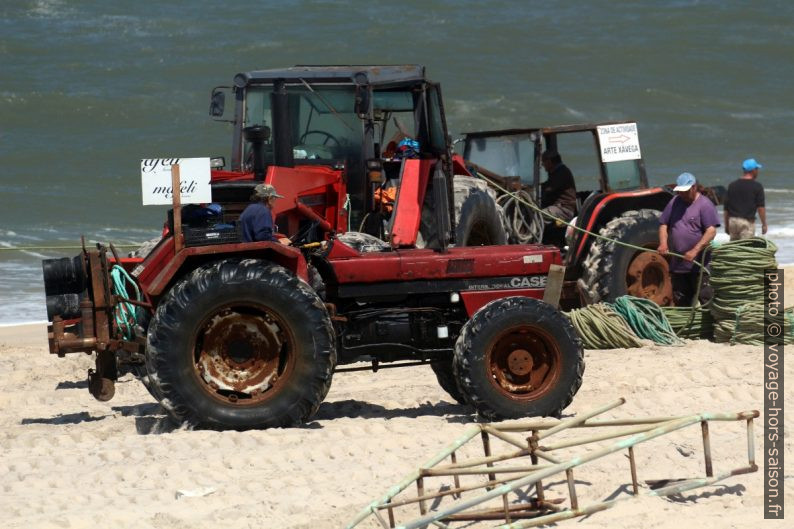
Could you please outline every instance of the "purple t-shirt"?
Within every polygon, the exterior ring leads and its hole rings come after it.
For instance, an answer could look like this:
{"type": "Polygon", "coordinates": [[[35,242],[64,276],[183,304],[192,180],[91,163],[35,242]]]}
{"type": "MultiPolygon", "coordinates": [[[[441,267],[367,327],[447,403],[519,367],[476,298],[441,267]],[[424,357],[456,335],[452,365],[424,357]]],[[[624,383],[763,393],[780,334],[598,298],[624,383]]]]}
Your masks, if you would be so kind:
{"type": "MultiPolygon", "coordinates": [[[[684,254],[693,248],[702,237],[708,227],[716,227],[720,226],[719,218],[716,207],[707,197],[700,194],[691,204],[676,196],[666,206],[659,219],[661,225],[668,225],[668,246],[670,251],[680,254],[684,254]]],[[[691,271],[695,264],[673,256],[670,263],[670,272],[683,273],[691,271]]]]}

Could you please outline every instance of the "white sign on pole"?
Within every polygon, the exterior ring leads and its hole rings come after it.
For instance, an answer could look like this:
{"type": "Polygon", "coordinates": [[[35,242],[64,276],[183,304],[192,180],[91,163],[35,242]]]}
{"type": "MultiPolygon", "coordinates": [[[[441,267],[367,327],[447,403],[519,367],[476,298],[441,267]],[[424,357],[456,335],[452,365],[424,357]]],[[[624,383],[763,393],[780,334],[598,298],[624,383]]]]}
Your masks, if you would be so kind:
{"type": "Polygon", "coordinates": [[[641,158],[641,154],[636,123],[621,123],[623,124],[603,125],[597,127],[598,131],[601,154],[601,158],[603,162],[611,162],[627,160],[632,160],[641,158]]]}
{"type": "Polygon", "coordinates": [[[171,165],[178,164],[180,171],[180,192],[182,204],[196,204],[212,202],[210,179],[210,158],[161,158],[159,159],[141,159],[141,168],[142,200],[143,205],[171,205],[173,196],[171,170],[171,165]]]}

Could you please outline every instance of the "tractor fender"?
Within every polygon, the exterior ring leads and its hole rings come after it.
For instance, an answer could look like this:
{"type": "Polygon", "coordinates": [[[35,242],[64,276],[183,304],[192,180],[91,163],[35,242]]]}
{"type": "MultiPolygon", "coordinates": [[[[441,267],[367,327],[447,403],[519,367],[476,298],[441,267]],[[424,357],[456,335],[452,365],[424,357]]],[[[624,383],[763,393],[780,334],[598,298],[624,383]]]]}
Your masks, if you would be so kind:
{"type": "Polygon", "coordinates": [[[206,263],[234,257],[259,259],[272,262],[285,268],[307,283],[309,279],[306,260],[300,250],[275,242],[259,242],[210,245],[183,248],[179,253],[174,253],[174,246],[170,240],[162,244],[146,259],[144,268],[138,275],[138,282],[143,292],[150,298],[158,297],[168,290],[177,279],[206,263]]]}
{"type": "MultiPolygon", "coordinates": [[[[660,187],[647,189],[595,194],[588,198],[584,203],[577,218],[576,226],[596,234],[613,219],[619,217],[627,211],[646,209],[662,211],[667,204],[674,196],[670,191],[660,187]]],[[[566,266],[572,269],[581,265],[588,254],[592,243],[597,238],[585,233],[576,231],[565,262],[566,266]]]]}

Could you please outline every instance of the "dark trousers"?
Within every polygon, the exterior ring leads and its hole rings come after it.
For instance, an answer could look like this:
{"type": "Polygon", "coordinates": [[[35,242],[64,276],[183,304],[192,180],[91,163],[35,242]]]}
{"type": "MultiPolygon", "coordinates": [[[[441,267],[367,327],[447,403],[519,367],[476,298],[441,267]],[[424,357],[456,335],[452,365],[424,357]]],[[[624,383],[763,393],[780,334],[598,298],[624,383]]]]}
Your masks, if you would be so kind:
{"type": "MultiPolygon", "coordinates": [[[[700,272],[700,268],[695,266],[692,271],[683,273],[672,272],[671,277],[674,302],[675,306],[691,306],[695,295],[698,284],[698,279],[700,272]]],[[[710,300],[713,294],[713,291],[709,283],[709,274],[704,271],[698,298],[701,304],[704,304],[710,300]]]]}

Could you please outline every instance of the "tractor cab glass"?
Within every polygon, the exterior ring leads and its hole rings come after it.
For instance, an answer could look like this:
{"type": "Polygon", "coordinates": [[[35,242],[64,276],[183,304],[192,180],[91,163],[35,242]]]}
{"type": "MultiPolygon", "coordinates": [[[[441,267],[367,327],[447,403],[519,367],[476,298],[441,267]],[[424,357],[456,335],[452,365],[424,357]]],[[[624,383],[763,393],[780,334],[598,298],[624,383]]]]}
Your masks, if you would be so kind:
{"type": "Polygon", "coordinates": [[[523,185],[533,185],[534,173],[534,141],[530,132],[525,134],[510,134],[502,136],[485,136],[481,137],[473,136],[467,139],[464,149],[463,158],[503,178],[514,178],[518,177],[523,185]]]}
{"type": "MultiPolygon", "coordinates": [[[[265,166],[273,164],[273,141],[288,141],[296,163],[311,164],[321,160],[326,164],[333,159],[349,166],[359,162],[362,155],[363,134],[360,121],[354,109],[355,95],[353,86],[323,86],[287,85],[287,113],[289,117],[289,138],[275,138],[276,130],[270,143],[265,145],[265,166]]],[[[255,125],[273,126],[272,85],[261,85],[247,88],[243,128],[255,125]]],[[[250,170],[252,166],[251,144],[243,144],[243,170],[250,170]]]]}
{"type": "Polygon", "coordinates": [[[621,160],[623,161],[608,162],[604,164],[608,186],[611,191],[637,189],[643,187],[641,166],[640,168],[641,160],[621,160]]]}

